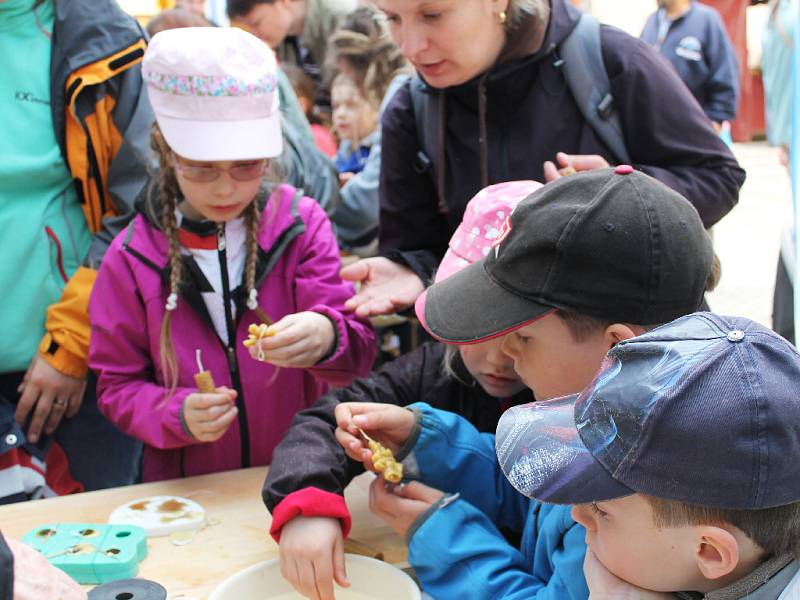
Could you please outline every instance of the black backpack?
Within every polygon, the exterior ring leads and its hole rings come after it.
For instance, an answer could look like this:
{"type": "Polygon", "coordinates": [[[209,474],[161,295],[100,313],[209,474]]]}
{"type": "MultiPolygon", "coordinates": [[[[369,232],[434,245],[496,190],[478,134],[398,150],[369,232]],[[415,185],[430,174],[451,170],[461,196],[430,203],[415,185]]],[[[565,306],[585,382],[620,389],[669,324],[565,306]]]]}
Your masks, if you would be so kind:
{"type": "MultiPolygon", "coordinates": [[[[562,68],[568,85],[585,119],[609,149],[619,164],[631,164],[631,159],[626,147],[619,117],[611,91],[610,83],[602,57],[600,44],[599,23],[595,17],[584,13],[574,29],[559,47],[557,67],[562,68]]],[[[436,182],[437,133],[439,128],[438,93],[433,94],[416,73],[409,84],[418,137],[422,149],[415,158],[415,169],[420,173],[429,171],[436,182]]],[[[445,201],[440,197],[440,204],[445,201]]]]}

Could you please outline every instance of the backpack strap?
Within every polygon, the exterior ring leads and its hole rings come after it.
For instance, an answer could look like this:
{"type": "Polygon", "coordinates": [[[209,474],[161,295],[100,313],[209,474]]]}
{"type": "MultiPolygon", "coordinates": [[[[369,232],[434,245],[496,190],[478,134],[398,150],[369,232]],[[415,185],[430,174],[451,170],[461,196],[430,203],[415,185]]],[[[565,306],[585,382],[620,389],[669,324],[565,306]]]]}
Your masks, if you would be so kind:
{"type": "Polygon", "coordinates": [[[610,82],[603,61],[600,42],[600,24],[594,16],[584,13],[576,26],[560,47],[561,64],[566,81],[584,117],[598,136],[606,145],[620,164],[633,164],[626,146],[621,124],[611,91],[610,82]]]}
{"type": "Polygon", "coordinates": [[[416,72],[409,82],[412,104],[417,132],[417,138],[421,147],[414,159],[414,171],[421,175],[428,174],[434,181],[439,199],[439,210],[444,213],[448,211],[445,196],[444,168],[441,164],[437,171],[436,162],[444,158],[440,144],[444,144],[444,137],[443,124],[441,120],[442,108],[441,103],[445,100],[442,91],[429,89],[416,72]]]}
{"type": "Polygon", "coordinates": [[[422,174],[429,171],[433,177],[435,169],[433,161],[436,155],[436,140],[435,133],[438,128],[439,117],[435,101],[419,76],[415,72],[410,81],[410,91],[417,132],[417,137],[420,143],[421,149],[417,154],[414,161],[414,168],[417,173],[422,174]]]}

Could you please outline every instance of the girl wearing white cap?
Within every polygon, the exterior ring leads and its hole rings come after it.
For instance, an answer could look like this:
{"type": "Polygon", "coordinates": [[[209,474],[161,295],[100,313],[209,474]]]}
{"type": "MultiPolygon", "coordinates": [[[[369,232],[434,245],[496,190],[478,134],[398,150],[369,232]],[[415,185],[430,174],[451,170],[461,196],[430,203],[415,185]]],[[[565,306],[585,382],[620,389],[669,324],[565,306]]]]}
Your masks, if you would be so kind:
{"type": "Polygon", "coordinates": [[[106,416],[124,431],[144,441],[143,480],[150,481],[270,463],[274,449],[296,412],[314,401],[330,385],[342,386],[370,370],[376,349],[370,325],[342,309],[353,289],[339,278],[339,252],[328,219],[317,203],[292,187],[267,182],[271,159],[283,151],[273,53],[255,37],[238,29],[187,28],[161,32],[153,38],[143,61],[143,73],[157,118],[152,144],[159,162],[159,172],[133,223],[114,240],[95,286],[90,305],[92,328],[90,366],[98,372],[99,405],[106,416]],[[268,334],[249,350],[243,346],[250,324],[270,323],[268,334]],[[217,386],[211,391],[198,391],[193,375],[208,370],[217,386]]]}

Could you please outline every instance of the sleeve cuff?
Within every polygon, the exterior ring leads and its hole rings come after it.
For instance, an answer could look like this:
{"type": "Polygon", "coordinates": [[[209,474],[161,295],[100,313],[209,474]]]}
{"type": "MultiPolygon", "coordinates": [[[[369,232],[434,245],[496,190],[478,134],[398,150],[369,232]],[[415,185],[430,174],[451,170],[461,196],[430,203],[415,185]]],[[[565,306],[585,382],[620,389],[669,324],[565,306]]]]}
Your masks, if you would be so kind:
{"type": "Polygon", "coordinates": [[[292,493],[282,500],[275,508],[272,513],[272,523],[270,529],[270,534],[276,542],[280,542],[280,531],[286,523],[297,516],[338,518],[341,523],[344,539],[349,535],[352,523],[350,514],[343,496],[313,487],[308,487],[292,493]]]}
{"type": "Polygon", "coordinates": [[[315,305],[307,310],[320,314],[328,319],[332,324],[334,331],[334,342],[330,351],[313,366],[324,366],[338,359],[344,352],[348,334],[343,316],[332,308],[322,305],[315,305]]]}
{"type": "Polygon", "coordinates": [[[39,345],[39,354],[48,364],[61,373],[68,376],[80,379],[86,378],[88,368],[85,358],[80,357],[68,351],[56,341],[50,332],[46,332],[39,345]]]}

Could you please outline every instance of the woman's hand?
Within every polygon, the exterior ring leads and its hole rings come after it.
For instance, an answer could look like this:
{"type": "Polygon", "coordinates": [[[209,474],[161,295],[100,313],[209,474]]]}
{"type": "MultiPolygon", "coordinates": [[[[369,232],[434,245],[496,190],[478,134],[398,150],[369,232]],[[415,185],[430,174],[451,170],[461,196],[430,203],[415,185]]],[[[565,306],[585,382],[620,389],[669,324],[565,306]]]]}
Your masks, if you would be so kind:
{"type": "Polygon", "coordinates": [[[250,348],[251,357],[282,367],[308,368],[316,364],[324,357],[332,352],[335,339],[334,325],[330,319],[318,312],[306,311],[287,315],[269,328],[274,335],[260,339],[257,344],[250,348]]]}
{"type": "Polygon", "coordinates": [[[415,420],[414,414],[408,409],[389,404],[375,403],[353,403],[340,403],[335,410],[337,428],[335,434],[338,441],[351,459],[362,462],[368,470],[374,470],[371,460],[372,453],[358,430],[359,428],[395,453],[405,443],[412,431],[415,420]]]}
{"type": "Polygon", "coordinates": [[[281,529],[279,548],[281,574],[294,588],[298,593],[314,600],[334,600],[334,582],[345,588],[350,586],[346,573],[342,530],[339,520],[334,518],[298,516],[286,523],[281,529]]]}
{"type": "Polygon", "coordinates": [[[377,257],[360,260],[344,268],[340,272],[342,279],[361,284],[359,292],[345,303],[345,308],[356,312],[358,316],[364,317],[388,314],[404,310],[412,306],[425,289],[423,282],[411,269],[383,257],[377,257]]]}
{"type": "Polygon", "coordinates": [[[391,491],[382,478],[376,478],[370,486],[369,503],[371,511],[382,519],[399,535],[404,538],[410,528],[418,518],[445,494],[441,491],[418,482],[412,482],[399,486],[393,486],[391,491]]]}
{"type": "Polygon", "coordinates": [[[21,395],[16,408],[15,417],[20,426],[24,425],[30,412],[34,411],[26,433],[27,442],[37,443],[43,429],[45,434],[50,435],[55,432],[63,417],[71,418],[79,411],[86,385],[86,380],[65,375],[54,368],[36,354],[30,363],[23,380],[17,390],[21,395]]]}
{"type": "Polygon", "coordinates": [[[556,156],[556,163],[549,161],[544,162],[544,176],[547,183],[551,182],[571,173],[610,167],[609,163],[600,155],[570,155],[559,151],[556,156]]]}
{"type": "Polygon", "coordinates": [[[204,442],[213,442],[222,437],[228,429],[239,412],[234,403],[238,392],[224,387],[218,387],[216,393],[192,393],[185,398],[182,407],[182,414],[185,425],[195,439],[204,442]]]}

